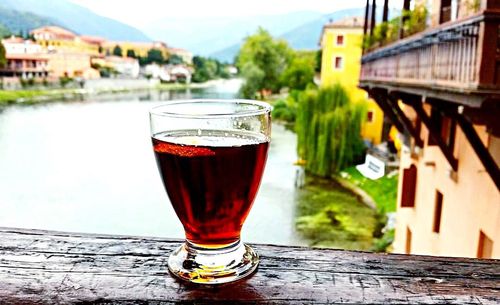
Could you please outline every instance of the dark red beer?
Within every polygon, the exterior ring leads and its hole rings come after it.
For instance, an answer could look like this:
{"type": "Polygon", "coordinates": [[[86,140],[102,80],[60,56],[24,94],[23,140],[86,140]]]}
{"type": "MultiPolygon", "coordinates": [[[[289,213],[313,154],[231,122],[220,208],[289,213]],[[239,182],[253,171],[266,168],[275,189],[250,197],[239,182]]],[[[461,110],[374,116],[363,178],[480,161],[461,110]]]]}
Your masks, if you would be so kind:
{"type": "Polygon", "coordinates": [[[269,143],[267,138],[258,134],[242,132],[184,130],[157,134],[152,139],[157,162],[167,193],[174,208],[186,231],[186,238],[192,243],[207,247],[216,247],[231,244],[239,239],[242,225],[249,212],[260,184],[266,161],[269,143]]]}

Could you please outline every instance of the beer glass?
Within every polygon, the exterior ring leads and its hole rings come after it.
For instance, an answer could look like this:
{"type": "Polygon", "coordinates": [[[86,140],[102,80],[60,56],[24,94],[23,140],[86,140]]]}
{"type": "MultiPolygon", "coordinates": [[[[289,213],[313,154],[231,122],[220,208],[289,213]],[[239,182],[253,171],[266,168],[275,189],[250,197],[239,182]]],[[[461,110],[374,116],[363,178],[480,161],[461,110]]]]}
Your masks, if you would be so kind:
{"type": "Polygon", "coordinates": [[[252,273],[258,266],[259,258],[252,248],[240,241],[240,231],[252,205],[259,187],[266,162],[271,130],[271,107],[263,102],[247,100],[185,100],[168,102],[152,109],[150,113],[151,133],[154,151],[159,171],[166,191],[175,211],[185,230],[186,241],[169,256],[168,267],[172,274],[184,280],[197,283],[210,284],[226,283],[240,279],[252,273]]]}

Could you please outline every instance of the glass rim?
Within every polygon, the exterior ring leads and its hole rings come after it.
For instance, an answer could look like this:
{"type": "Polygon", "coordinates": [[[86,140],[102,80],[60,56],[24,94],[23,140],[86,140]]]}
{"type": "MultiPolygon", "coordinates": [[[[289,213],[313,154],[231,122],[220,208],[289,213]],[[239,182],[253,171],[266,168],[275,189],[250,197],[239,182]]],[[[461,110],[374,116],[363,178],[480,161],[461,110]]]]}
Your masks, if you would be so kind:
{"type": "Polygon", "coordinates": [[[149,112],[151,115],[167,117],[178,118],[204,119],[211,118],[211,119],[218,118],[239,117],[256,116],[270,113],[272,109],[271,105],[265,102],[247,99],[182,99],[178,100],[173,100],[164,102],[160,105],[151,108],[149,112]],[[236,111],[232,113],[220,113],[198,114],[179,113],[179,112],[160,111],[161,108],[179,104],[196,104],[198,103],[209,103],[232,104],[242,104],[258,106],[258,109],[236,111]]]}

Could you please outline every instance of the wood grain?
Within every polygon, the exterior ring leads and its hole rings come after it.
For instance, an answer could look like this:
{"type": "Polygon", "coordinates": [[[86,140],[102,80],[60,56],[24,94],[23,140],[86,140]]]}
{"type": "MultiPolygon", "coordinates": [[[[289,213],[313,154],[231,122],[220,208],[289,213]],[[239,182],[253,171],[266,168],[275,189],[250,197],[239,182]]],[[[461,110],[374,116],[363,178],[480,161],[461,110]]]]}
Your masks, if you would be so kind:
{"type": "Polygon", "coordinates": [[[265,245],[253,245],[262,258],[259,270],[252,277],[238,283],[212,287],[195,285],[178,282],[168,273],[166,265],[169,252],[180,244],[180,240],[123,236],[113,236],[52,232],[35,230],[0,228],[0,304],[239,304],[500,304],[500,261],[457,258],[377,254],[360,252],[265,245]]]}

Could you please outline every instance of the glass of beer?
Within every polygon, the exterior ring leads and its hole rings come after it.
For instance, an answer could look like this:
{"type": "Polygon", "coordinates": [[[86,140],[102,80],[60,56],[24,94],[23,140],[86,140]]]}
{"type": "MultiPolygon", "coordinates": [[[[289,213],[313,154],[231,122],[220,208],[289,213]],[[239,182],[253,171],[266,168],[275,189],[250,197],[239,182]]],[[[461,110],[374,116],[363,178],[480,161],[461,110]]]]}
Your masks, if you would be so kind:
{"type": "Polygon", "coordinates": [[[196,283],[213,284],[232,282],[251,274],[258,266],[259,258],[252,248],[242,243],[240,239],[241,228],[250,210],[258,190],[266,162],[271,130],[271,107],[263,102],[244,100],[187,100],[168,102],[150,110],[151,133],[154,151],[159,171],[166,191],[175,211],[185,230],[186,241],[169,256],[168,265],[170,272],[181,279],[196,283]]]}

